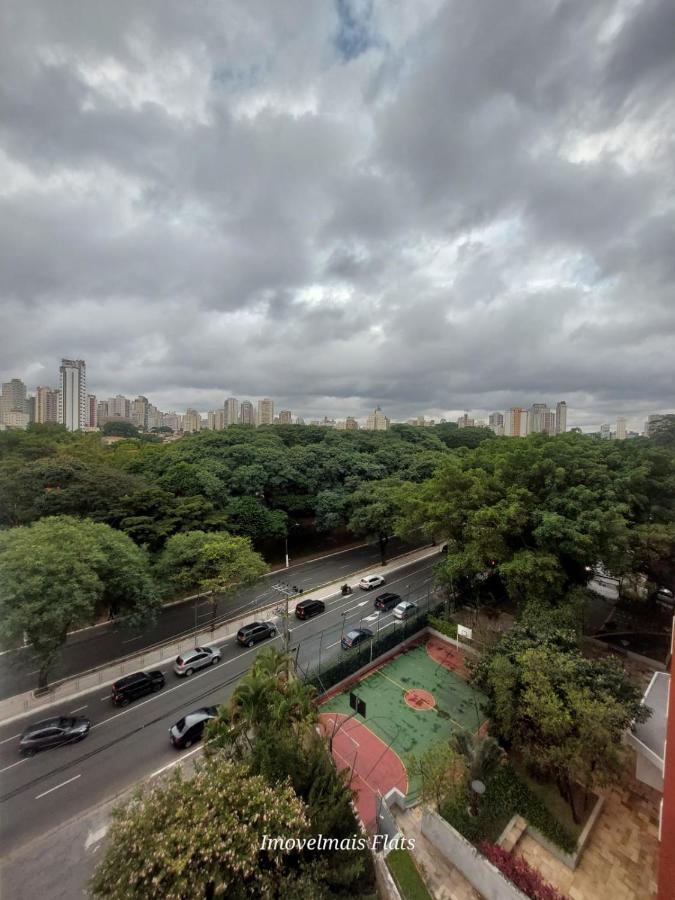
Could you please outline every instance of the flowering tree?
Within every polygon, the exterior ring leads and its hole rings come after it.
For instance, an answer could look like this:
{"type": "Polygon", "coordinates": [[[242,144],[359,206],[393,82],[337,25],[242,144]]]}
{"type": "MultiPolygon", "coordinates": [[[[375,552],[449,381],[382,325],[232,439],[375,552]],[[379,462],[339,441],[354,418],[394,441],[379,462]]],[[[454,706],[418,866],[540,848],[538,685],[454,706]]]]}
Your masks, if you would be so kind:
{"type": "Polygon", "coordinates": [[[115,811],[108,849],[92,880],[92,896],[112,900],[157,900],[185,900],[220,897],[236,900],[255,897],[293,896],[299,898],[319,896],[308,868],[301,865],[296,853],[282,849],[263,849],[263,836],[296,838],[307,836],[309,828],[303,804],[289,785],[270,786],[263,777],[250,775],[246,767],[212,759],[201,766],[192,778],[186,779],[178,769],[171,778],[138,795],[127,805],[115,811]]]}

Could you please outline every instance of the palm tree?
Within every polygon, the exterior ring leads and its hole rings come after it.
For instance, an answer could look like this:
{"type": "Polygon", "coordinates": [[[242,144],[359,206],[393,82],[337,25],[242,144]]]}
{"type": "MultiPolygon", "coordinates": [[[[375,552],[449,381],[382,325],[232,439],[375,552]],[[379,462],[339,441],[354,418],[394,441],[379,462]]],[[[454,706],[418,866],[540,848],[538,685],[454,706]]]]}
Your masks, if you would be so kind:
{"type": "Polygon", "coordinates": [[[503,763],[506,757],[505,753],[496,740],[492,737],[476,735],[469,731],[463,731],[454,734],[451,743],[456,751],[462,755],[467,763],[469,771],[469,778],[471,782],[476,780],[486,783],[503,763]]]}
{"type": "Polygon", "coordinates": [[[278,650],[274,647],[266,647],[258,653],[251,669],[252,674],[263,676],[273,676],[276,678],[286,673],[288,659],[288,655],[278,650]]]}

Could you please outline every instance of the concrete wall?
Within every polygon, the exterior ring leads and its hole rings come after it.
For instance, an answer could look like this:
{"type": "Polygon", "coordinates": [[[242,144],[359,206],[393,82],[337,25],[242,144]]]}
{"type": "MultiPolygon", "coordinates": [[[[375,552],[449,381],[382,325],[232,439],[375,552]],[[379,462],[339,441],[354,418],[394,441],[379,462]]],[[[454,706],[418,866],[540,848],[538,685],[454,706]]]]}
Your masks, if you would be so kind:
{"type": "Polygon", "coordinates": [[[506,878],[470,843],[448,823],[432,810],[424,809],[421,829],[423,834],[452,865],[457,868],[486,900],[527,900],[526,896],[506,878]]]}

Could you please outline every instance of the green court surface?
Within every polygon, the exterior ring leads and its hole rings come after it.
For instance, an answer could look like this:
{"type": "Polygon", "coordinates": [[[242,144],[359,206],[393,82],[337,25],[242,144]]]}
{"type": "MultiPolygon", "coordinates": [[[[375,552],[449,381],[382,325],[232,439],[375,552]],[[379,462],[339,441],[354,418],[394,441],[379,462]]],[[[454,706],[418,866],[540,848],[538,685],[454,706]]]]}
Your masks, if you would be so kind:
{"type": "MultiPolygon", "coordinates": [[[[321,713],[335,712],[350,715],[353,711],[349,705],[349,694],[352,690],[366,705],[366,717],[356,716],[356,720],[364,724],[397,753],[406,766],[410,756],[420,757],[429,747],[447,741],[453,732],[464,729],[476,732],[485,721],[486,697],[453,672],[430,657],[423,646],[418,646],[402,654],[366,676],[362,680],[320,706],[321,713]],[[405,702],[405,693],[414,689],[421,689],[431,693],[436,704],[434,708],[414,709],[405,702]]],[[[420,785],[411,782],[410,788],[413,793],[420,785]]]]}

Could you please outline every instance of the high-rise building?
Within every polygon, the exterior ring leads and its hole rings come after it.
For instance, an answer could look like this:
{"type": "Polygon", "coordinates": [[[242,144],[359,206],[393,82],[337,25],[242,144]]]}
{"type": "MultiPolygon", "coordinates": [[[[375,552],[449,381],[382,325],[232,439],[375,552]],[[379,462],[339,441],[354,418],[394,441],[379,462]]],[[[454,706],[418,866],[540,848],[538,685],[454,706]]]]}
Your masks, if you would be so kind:
{"type": "Polygon", "coordinates": [[[35,421],[41,424],[56,423],[58,420],[58,389],[42,386],[38,386],[36,390],[35,415],[35,421]]]}
{"type": "Polygon", "coordinates": [[[101,400],[97,402],[97,423],[100,428],[108,421],[108,401],[101,400]]]}
{"type": "Polygon", "coordinates": [[[154,405],[148,402],[147,413],[147,430],[150,431],[155,428],[159,428],[164,424],[163,419],[163,413],[154,405]]]}
{"type": "Polygon", "coordinates": [[[345,430],[358,430],[359,426],[358,421],[353,417],[348,416],[345,420],[345,430]]]}
{"type": "MultiPolygon", "coordinates": [[[[2,393],[0,396],[0,423],[9,424],[8,420],[10,412],[24,413],[28,416],[30,405],[27,397],[26,386],[19,378],[15,378],[10,381],[2,384],[2,393]]],[[[19,427],[15,423],[11,427],[19,427]]],[[[16,418],[12,421],[16,423],[16,418]]]]}
{"type": "Polygon", "coordinates": [[[504,425],[504,417],[503,413],[499,412],[494,412],[489,415],[488,421],[489,427],[504,425]]]}
{"type": "Polygon", "coordinates": [[[210,410],[207,415],[207,428],[210,430],[221,430],[225,428],[225,409],[210,410]]]}
{"type": "Polygon", "coordinates": [[[653,414],[649,415],[644,428],[644,433],[646,437],[650,437],[654,434],[655,427],[658,423],[664,416],[661,414],[653,414]]]}
{"type": "Polygon", "coordinates": [[[133,424],[142,431],[148,431],[148,408],[149,402],[146,396],[139,395],[135,400],[131,401],[130,406],[130,416],[133,424]]]}
{"type": "MultiPolygon", "coordinates": [[[[534,403],[531,407],[527,414],[527,429],[528,433],[540,433],[544,432],[549,421],[549,411],[546,403],[534,403]]],[[[555,420],[553,427],[555,427],[555,420]]]]}
{"type": "Polygon", "coordinates": [[[86,426],[93,428],[97,428],[97,399],[95,394],[87,394],[86,421],[86,426]]]}
{"type": "Polygon", "coordinates": [[[292,414],[290,410],[281,410],[279,413],[279,425],[285,425],[292,424],[292,414]]]}
{"type": "Polygon", "coordinates": [[[556,433],[556,416],[554,411],[547,408],[540,413],[540,432],[552,435],[556,433]]]}
{"type": "Polygon", "coordinates": [[[458,418],[457,423],[458,428],[474,427],[474,418],[469,416],[467,411],[463,415],[458,418]]]}
{"type": "Polygon", "coordinates": [[[26,430],[29,424],[29,414],[18,409],[11,409],[5,414],[3,426],[10,428],[21,430],[26,430]]]}
{"type": "Polygon", "coordinates": [[[513,407],[507,411],[505,415],[504,432],[505,436],[518,437],[523,437],[527,435],[528,431],[528,411],[523,408],[513,407]]]}
{"type": "Polygon", "coordinates": [[[239,423],[239,406],[237,398],[231,397],[226,399],[224,404],[225,422],[225,428],[239,423]]]}
{"type": "Polygon", "coordinates": [[[556,411],[555,430],[556,434],[562,434],[566,432],[567,428],[567,405],[565,401],[559,401],[556,406],[556,411]]]}
{"type": "Polygon", "coordinates": [[[123,395],[118,395],[108,400],[108,415],[110,419],[121,419],[132,422],[131,411],[131,401],[123,395]]]}
{"type": "Polygon", "coordinates": [[[255,426],[256,422],[255,417],[255,413],[253,405],[250,401],[245,400],[241,402],[240,406],[239,417],[240,424],[255,426]]]}
{"type": "Polygon", "coordinates": [[[171,428],[174,433],[179,433],[182,429],[182,423],[181,418],[175,411],[171,411],[162,414],[161,418],[162,420],[162,425],[171,428]]]}
{"type": "Polygon", "coordinates": [[[187,409],[183,419],[183,431],[187,433],[201,431],[201,416],[199,412],[193,409],[187,409]]]}
{"type": "Polygon", "coordinates": [[[257,425],[271,425],[274,421],[274,401],[266,397],[265,399],[259,400],[257,406],[257,425]]]}
{"type": "Polygon", "coordinates": [[[385,431],[389,429],[390,421],[386,415],[382,411],[379,404],[374,411],[367,417],[366,430],[385,431]]]}
{"type": "Polygon", "coordinates": [[[60,370],[60,387],[58,420],[70,431],[80,430],[85,427],[87,414],[86,365],[84,360],[78,360],[62,359],[60,370]]]}
{"type": "Polygon", "coordinates": [[[623,417],[618,417],[616,425],[616,440],[625,440],[627,435],[626,428],[626,419],[623,417]]]}
{"type": "Polygon", "coordinates": [[[611,439],[611,429],[610,424],[606,423],[601,424],[600,431],[600,439],[607,440],[611,439]]]}

